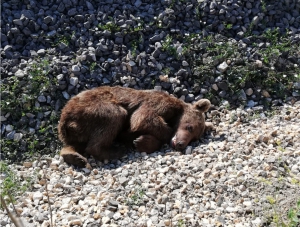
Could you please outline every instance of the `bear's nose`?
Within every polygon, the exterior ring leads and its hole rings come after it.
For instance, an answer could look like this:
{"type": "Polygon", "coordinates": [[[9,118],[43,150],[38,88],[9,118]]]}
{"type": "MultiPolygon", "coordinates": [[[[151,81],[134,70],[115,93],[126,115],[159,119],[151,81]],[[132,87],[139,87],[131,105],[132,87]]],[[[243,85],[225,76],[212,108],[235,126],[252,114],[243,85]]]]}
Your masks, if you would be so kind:
{"type": "Polygon", "coordinates": [[[180,141],[176,143],[176,150],[183,150],[184,148],[184,143],[181,141],[180,141]]]}

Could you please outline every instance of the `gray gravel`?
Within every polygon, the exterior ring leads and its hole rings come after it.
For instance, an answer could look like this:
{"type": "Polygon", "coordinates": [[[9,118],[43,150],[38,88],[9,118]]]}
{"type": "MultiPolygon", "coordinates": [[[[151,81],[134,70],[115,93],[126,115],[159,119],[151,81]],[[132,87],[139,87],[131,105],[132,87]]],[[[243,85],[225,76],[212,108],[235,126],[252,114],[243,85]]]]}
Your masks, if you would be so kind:
{"type": "MultiPolygon", "coordinates": [[[[174,151],[167,147],[150,155],[135,153],[131,153],[121,159],[110,162],[100,162],[90,159],[92,169],[76,169],[65,164],[59,156],[52,158],[43,157],[40,161],[26,162],[22,165],[13,165],[18,175],[24,178],[29,176],[35,179],[32,189],[17,199],[15,206],[22,219],[26,221],[26,226],[49,226],[50,221],[49,204],[45,189],[47,184],[52,210],[53,223],[57,226],[193,226],[261,226],[265,224],[269,225],[267,219],[274,213],[268,202],[268,195],[276,199],[276,208],[285,219],[287,210],[293,207],[300,197],[299,183],[300,179],[300,101],[293,106],[286,105],[278,109],[275,115],[266,117],[267,113],[253,114],[251,109],[246,110],[238,109],[229,112],[223,105],[219,110],[211,111],[207,116],[217,127],[215,132],[202,139],[200,143],[193,144],[195,148],[188,146],[184,155],[174,151]],[[40,177],[45,174],[45,178],[40,177]]],[[[6,214],[1,210],[0,217],[2,226],[12,226],[6,214]]]]}

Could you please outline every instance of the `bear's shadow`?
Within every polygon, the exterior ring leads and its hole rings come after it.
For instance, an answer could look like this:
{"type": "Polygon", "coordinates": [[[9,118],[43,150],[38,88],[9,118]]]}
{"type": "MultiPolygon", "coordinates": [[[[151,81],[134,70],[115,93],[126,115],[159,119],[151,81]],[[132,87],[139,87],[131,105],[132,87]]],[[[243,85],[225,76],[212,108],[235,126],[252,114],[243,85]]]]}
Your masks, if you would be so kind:
{"type": "MultiPolygon", "coordinates": [[[[137,163],[141,163],[146,160],[153,157],[162,156],[162,157],[171,155],[174,156],[186,155],[186,149],[182,152],[175,150],[168,145],[164,145],[160,150],[150,154],[141,153],[137,151],[133,148],[128,148],[124,147],[124,155],[118,159],[114,159],[106,161],[97,161],[93,156],[88,157],[88,162],[92,169],[98,169],[99,171],[104,170],[113,170],[121,167],[128,164],[137,163]]],[[[190,154],[196,153],[197,154],[202,153],[201,149],[201,145],[207,145],[212,142],[217,141],[223,141],[226,139],[226,135],[224,134],[216,136],[211,132],[207,132],[202,138],[195,142],[193,142],[188,146],[192,146],[192,150],[190,154]]],[[[83,168],[79,168],[72,165],[69,166],[73,166],[75,171],[80,172],[84,172],[88,174],[91,172],[89,171],[84,171],[83,168]]]]}

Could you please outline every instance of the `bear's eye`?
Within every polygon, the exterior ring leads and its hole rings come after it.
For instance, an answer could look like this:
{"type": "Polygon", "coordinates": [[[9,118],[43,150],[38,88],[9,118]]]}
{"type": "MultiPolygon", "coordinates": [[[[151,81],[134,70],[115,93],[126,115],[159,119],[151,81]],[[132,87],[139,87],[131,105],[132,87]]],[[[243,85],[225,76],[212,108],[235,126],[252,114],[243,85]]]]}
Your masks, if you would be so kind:
{"type": "Polygon", "coordinates": [[[187,131],[192,132],[193,131],[193,127],[191,125],[187,125],[189,126],[186,126],[186,130],[189,130],[187,131]]]}

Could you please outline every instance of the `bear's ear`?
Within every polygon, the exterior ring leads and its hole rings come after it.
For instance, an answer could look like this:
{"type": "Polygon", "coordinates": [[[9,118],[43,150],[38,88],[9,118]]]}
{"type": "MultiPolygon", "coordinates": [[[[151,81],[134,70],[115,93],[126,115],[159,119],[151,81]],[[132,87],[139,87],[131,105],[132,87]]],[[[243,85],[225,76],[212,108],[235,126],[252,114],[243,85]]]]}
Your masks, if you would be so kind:
{"type": "Polygon", "coordinates": [[[195,108],[200,111],[203,112],[204,112],[208,111],[211,105],[210,101],[207,99],[202,99],[198,101],[193,104],[194,108],[195,108]]]}

